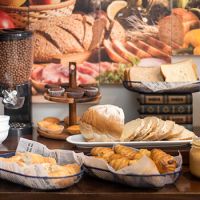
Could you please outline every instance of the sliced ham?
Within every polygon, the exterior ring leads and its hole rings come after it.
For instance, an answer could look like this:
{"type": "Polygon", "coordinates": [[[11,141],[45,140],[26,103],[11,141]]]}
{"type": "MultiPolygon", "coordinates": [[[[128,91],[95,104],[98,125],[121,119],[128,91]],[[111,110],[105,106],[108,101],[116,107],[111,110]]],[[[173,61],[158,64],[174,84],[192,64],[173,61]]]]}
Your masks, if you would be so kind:
{"type": "Polygon", "coordinates": [[[78,64],[80,65],[77,65],[77,70],[82,73],[85,74],[87,74],[93,77],[95,77],[99,76],[99,73],[95,71],[95,70],[91,68],[86,65],[82,64],[78,64]]]}
{"type": "Polygon", "coordinates": [[[129,61],[125,59],[115,51],[110,40],[104,40],[104,46],[108,55],[111,60],[117,63],[129,63],[129,61]]]}
{"type": "Polygon", "coordinates": [[[31,73],[31,78],[35,80],[41,80],[42,78],[42,74],[44,67],[45,66],[39,65],[34,65],[34,66],[31,73]]]}
{"type": "Polygon", "coordinates": [[[77,81],[82,84],[89,84],[96,83],[96,79],[89,75],[85,74],[79,72],[78,75],[77,81]]]}
{"type": "Polygon", "coordinates": [[[100,64],[96,63],[85,62],[87,61],[83,62],[83,65],[88,67],[94,70],[98,73],[99,71],[99,65],[100,64]]]}
{"type": "Polygon", "coordinates": [[[125,44],[126,49],[134,54],[140,58],[147,58],[151,57],[151,55],[147,53],[141,49],[140,49],[135,45],[131,42],[129,41],[128,40],[125,44]]]}
{"type": "Polygon", "coordinates": [[[65,68],[60,64],[51,64],[47,65],[44,69],[42,73],[42,78],[46,83],[50,83],[54,84],[61,83],[61,79],[63,80],[65,80],[63,79],[67,77],[65,74],[67,69],[65,68]]]}

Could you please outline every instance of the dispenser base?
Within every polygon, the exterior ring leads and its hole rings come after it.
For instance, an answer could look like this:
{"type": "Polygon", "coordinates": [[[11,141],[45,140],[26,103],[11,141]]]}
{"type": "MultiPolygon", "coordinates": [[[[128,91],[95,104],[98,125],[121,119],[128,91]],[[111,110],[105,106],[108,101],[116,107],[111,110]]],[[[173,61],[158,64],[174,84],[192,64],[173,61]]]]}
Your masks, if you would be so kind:
{"type": "Polygon", "coordinates": [[[28,123],[27,123],[11,122],[10,125],[9,134],[14,134],[19,136],[23,135],[32,134],[33,130],[32,124],[28,123]]]}

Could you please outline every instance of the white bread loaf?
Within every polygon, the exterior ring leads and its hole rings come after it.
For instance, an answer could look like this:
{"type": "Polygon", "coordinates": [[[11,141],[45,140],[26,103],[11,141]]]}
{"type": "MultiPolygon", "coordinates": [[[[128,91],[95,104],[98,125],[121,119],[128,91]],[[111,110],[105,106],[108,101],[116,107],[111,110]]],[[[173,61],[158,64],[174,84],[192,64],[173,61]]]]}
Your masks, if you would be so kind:
{"type": "Polygon", "coordinates": [[[81,133],[86,140],[86,141],[101,142],[115,141],[119,141],[124,127],[124,113],[122,109],[116,106],[112,105],[98,105],[96,106],[90,107],[83,115],[81,119],[80,125],[80,129],[81,133]]]}
{"type": "Polygon", "coordinates": [[[180,62],[173,64],[165,64],[161,65],[161,71],[164,77],[166,82],[190,82],[197,81],[198,79],[197,72],[194,65],[192,60],[185,60],[187,61],[180,62]]]}

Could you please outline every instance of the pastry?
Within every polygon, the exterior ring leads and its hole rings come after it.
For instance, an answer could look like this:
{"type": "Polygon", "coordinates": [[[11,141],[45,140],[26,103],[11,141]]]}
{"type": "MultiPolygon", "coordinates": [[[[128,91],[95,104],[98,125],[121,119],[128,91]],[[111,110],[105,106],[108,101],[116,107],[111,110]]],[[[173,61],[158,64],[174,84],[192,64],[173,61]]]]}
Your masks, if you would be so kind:
{"type": "MultiPolygon", "coordinates": [[[[162,174],[173,172],[174,172],[177,166],[177,163],[174,157],[170,155],[159,149],[154,149],[150,151],[146,149],[135,150],[129,147],[121,145],[116,145],[113,149],[105,147],[96,147],[91,150],[91,155],[95,158],[102,159],[105,161],[116,171],[128,166],[136,164],[139,160],[145,156],[148,157],[149,162],[151,162],[156,171],[161,173],[162,174]]],[[[148,171],[152,169],[147,169],[148,171]]]]}
{"type": "Polygon", "coordinates": [[[119,141],[124,127],[124,113],[122,109],[116,106],[112,105],[98,105],[96,106],[90,107],[83,115],[81,119],[80,126],[81,133],[86,140],[87,141],[98,141],[102,142],[109,141],[119,141]]]}
{"type": "Polygon", "coordinates": [[[109,158],[109,160],[107,161],[111,162],[113,160],[119,159],[125,157],[123,155],[119,154],[112,154],[109,158]]]}
{"type": "Polygon", "coordinates": [[[132,159],[130,160],[134,159],[135,156],[137,152],[132,149],[132,148],[125,146],[120,145],[116,145],[114,148],[114,151],[118,154],[120,154],[128,158],[128,159],[132,159]]]}
{"type": "Polygon", "coordinates": [[[52,123],[56,124],[60,123],[60,119],[55,117],[47,117],[42,120],[50,123],[52,123]]]}
{"type": "Polygon", "coordinates": [[[101,147],[96,147],[91,150],[91,155],[93,156],[97,156],[103,158],[108,161],[109,161],[109,157],[114,154],[114,152],[111,148],[101,147]]]}
{"type": "Polygon", "coordinates": [[[73,125],[68,127],[67,126],[66,131],[70,134],[75,135],[76,134],[80,134],[80,126],[78,125],[73,125]]]}
{"type": "Polygon", "coordinates": [[[47,128],[51,123],[47,121],[39,121],[37,124],[39,129],[42,131],[46,131],[49,129],[47,128]]]}
{"type": "Polygon", "coordinates": [[[21,157],[21,161],[22,161],[26,164],[39,164],[43,163],[56,164],[56,160],[53,158],[49,157],[45,157],[41,155],[33,153],[27,152],[23,153],[17,152],[16,155],[20,157],[21,157]]]}
{"type": "Polygon", "coordinates": [[[51,124],[47,126],[47,132],[50,134],[61,134],[63,132],[64,128],[64,126],[62,125],[55,124],[51,124]]]}
{"type": "Polygon", "coordinates": [[[130,161],[128,158],[124,157],[123,158],[115,159],[113,160],[109,163],[112,168],[116,170],[116,171],[128,166],[129,165],[129,161],[130,161]]]}
{"type": "Polygon", "coordinates": [[[172,156],[159,149],[153,149],[151,152],[151,158],[154,162],[156,165],[158,169],[161,174],[174,172],[177,166],[177,164],[175,158],[172,156]]]}

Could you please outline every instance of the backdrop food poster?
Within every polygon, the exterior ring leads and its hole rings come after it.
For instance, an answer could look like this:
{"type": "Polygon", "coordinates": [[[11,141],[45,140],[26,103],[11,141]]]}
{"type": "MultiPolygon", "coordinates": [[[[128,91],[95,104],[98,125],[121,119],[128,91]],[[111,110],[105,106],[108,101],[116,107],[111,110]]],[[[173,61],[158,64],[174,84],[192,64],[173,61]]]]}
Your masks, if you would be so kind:
{"type": "MultiPolygon", "coordinates": [[[[180,28],[177,28],[175,14],[175,7],[180,7],[180,1],[156,0],[55,0],[17,0],[8,0],[10,1],[0,0],[0,7],[4,14],[9,16],[0,19],[7,20],[8,27],[3,28],[21,27],[25,26],[34,32],[34,63],[32,71],[31,78],[33,85],[33,95],[43,94],[46,84],[63,84],[68,83],[69,79],[68,68],[68,62],[73,61],[77,62],[77,80],[79,84],[102,83],[121,83],[125,69],[134,65],[147,66],[152,65],[154,66],[171,61],[172,50],[179,50],[182,45],[177,40],[178,34],[181,41],[185,40],[180,28]],[[171,10],[172,2],[174,7],[171,10]],[[176,34],[172,33],[176,30],[176,34]]],[[[192,7],[191,2],[184,5],[194,13],[187,16],[193,16],[192,23],[197,24],[198,19],[197,14],[197,10],[198,6],[192,7]]],[[[185,8],[176,10],[180,14],[185,8]]],[[[197,46],[197,41],[194,45],[197,46]]],[[[197,34],[196,32],[191,34],[197,34]]]]}
{"type": "Polygon", "coordinates": [[[200,55],[200,4],[200,0],[173,0],[173,7],[171,17],[170,15],[172,25],[171,32],[172,37],[171,37],[173,49],[173,55],[200,55]]]}
{"type": "MultiPolygon", "coordinates": [[[[102,1],[102,15],[106,16],[107,22],[107,27],[103,42],[101,46],[101,61],[106,61],[111,63],[115,68],[113,72],[100,73],[101,82],[112,83],[120,82],[125,68],[138,64],[139,66],[159,65],[162,63],[171,62],[171,52],[172,50],[170,44],[164,41],[160,36],[159,22],[168,15],[170,15],[170,1],[166,0],[137,0],[117,1],[111,0],[113,1],[102,1]]],[[[170,24],[167,25],[170,27],[170,24]]]]}

